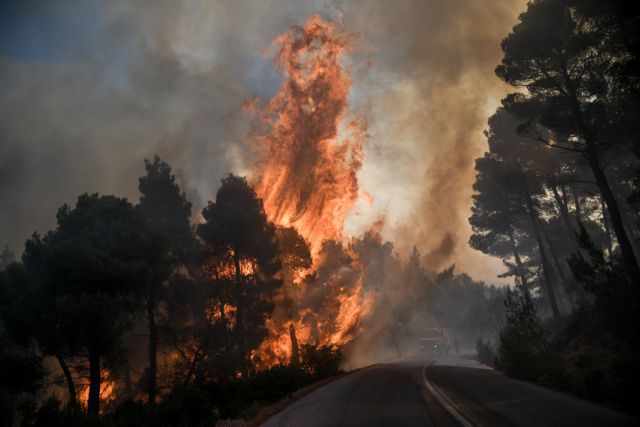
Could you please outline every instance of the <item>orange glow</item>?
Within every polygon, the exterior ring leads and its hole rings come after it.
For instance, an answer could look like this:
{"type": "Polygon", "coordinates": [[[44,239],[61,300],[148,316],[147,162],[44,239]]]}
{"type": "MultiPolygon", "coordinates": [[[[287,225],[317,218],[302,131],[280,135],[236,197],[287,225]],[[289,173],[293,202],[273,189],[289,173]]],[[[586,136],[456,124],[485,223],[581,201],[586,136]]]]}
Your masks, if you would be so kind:
{"type": "Polygon", "coordinates": [[[276,51],[276,66],[285,74],[285,80],[276,96],[266,103],[255,98],[244,105],[260,119],[261,129],[249,135],[260,158],[254,169],[253,183],[270,220],[279,225],[295,227],[310,244],[314,270],[318,270],[325,261],[322,253],[324,241],[331,240],[345,244],[354,265],[323,280],[304,279],[308,271],[298,271],[288,275],[280,295],[276,298],[274,314],[267,322],[269,336],[251,355],[258,368],[271,366],[277,363],[288,363],[292,353],[291,324],[298,344],[343,345],[351,341],[357,332],[359,320],[372,296],[362,296],[362,267],[355,261],[357,257],[351,253],[343,233],[345,218],[360,194],[370,204],[371,196],[358,190],[357,174],[363,161],[363,146],[367,138],[367,127],[364,119],[349,112],[348,100],[351,83],[350,71],[341,64],[344,55],[354,50],[358,36],[343,31],[335,24],[312,15],[303,27],[296,27],[275,38],[270,47],[276,51]],[[323,294],[319,309],[310,309],[304,305],[305,296],[323,294]]]}
{"type": "MultiPolygon", "coordinates": [[[[116,385],[116,381],[112,376],[110,371],[106,369],[102,369],[101,372],[100,397],[101,409],[105,407],[105,404],[116,399],[116,395],[115,391],[116,385]]],[[[80,404],[86,407],[88,403],[89,395],[89,380],[85,378],[79,388],[79,392],[78,396],[80,404]]]]}
{"type": "MultiPolygon", "coordinates": [[[[225,258],[230,258],[216,263],[212,264],[213,272],[212,272],[216,279],[231,279],[235,278],[236,272],[236,268],[231,259],[231,253],[225,258]]],[[[255,271],[255,267],[252,261],[243,258],[240,261],[240,274],[244,277],[253,275],[255,271]]]]}
{"type": "Polygon", "coordinates": [[[261,157],[254,174],[257,193],[263,199],[266,212],[270,220],[280,225],[293,226],[310,242],[313,255],[317,254],[323,241],[328,239],[341,240],[345,218],[358,196],[357,172],[362,165],[362,148],[366,138],[366,124],[363,119],[348,115],[348,98],[351,81],[350,72],[339,63],[345,53],[352,51],[357,36],[339,31],[335,24],[324,21],[320,16],[312,16],[303,27],[293,29],[277,37],[271,45],[277,49],[276,66],[285,73],[286,79],[277,95],[264,106],[255,100],[247,105],[259,115],[265,127],[265,133],[251,136],[261,157]],[[342,126],[345,132],[339,132],[342,126]]]}
{"type": "Polygon", "coordinates": [[[237,311],[236,307],[225,303],[222,308],[217,304],[213,301],[209,301],[206,308],[206,313],[210,323],[214,325],[222,320],[224,314],[224,320],[226,323],[228,329],[230,330],[234,329],[236,321],[236,313],[237,311]]]}

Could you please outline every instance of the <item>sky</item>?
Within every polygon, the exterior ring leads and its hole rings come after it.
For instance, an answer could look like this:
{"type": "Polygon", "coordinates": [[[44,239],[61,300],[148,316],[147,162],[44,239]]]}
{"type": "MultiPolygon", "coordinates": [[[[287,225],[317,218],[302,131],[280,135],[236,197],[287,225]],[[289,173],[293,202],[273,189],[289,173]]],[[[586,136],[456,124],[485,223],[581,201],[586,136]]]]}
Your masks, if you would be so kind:
{"type": "Polygon", "coordinates": [[[137,178],[144,173],[143,160],[157,154],[171,165],[194,208],[194,216],[215,193],[221,178],[229,173],[250,174],[254,161],[246,139],[251,119],[241,105],[251,97],[272,97],[283,80],[267,50],[271,40],[294,25],[301,25],[313,13],[341,23],[346,31],[359,34],[362,47],[347,60],[354,80],[350,97],[352,112],[366,115],[370,136],[358,179],[360,188],[373,196],[373,203],[356,202],[345,227],[350,236],[364,232],[372,223],[384,218],[384,237],[393,241],[400,256],[417,246],[427,267],[440,270],[456,262],[457,270],[484,281],[505,283],[495,276],[504,270],[501,261],[470,249],[468,243],[474,160],[488,148],[483,133],[487,119],[510,89],[493,74],[501,58],[500,41],[506,36],[527,4],[524,0],[452,0],[350,1],[268,0],[256,1],[188,0],[125,1],[90,0],[24,1],[0,3],[0,242],[20,254],[25,240],[35,231],[43,233],[55,226],[55,211],[64,203],[72,204],[84,192],[119,195],[138,201],[137,178]]]}

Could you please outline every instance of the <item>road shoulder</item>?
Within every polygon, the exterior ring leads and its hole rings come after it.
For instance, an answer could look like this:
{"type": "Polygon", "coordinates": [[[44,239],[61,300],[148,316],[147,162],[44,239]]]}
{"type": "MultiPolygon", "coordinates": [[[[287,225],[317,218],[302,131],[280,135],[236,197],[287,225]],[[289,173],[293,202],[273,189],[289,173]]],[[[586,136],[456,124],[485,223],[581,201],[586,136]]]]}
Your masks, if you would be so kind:
{"type": "Polygon", "coordinates": [[[433,384],[454,403],[457,410],[462,413],[467,420],[474,420],[473,425],[514,425],[525,426],[548,425],[615,426],[640,425],[640,421],[592,402],[586,401],[532,384],[515,380],[493,370],[437,365],[428,365],[425,370],[429,381],[433,384]]]}

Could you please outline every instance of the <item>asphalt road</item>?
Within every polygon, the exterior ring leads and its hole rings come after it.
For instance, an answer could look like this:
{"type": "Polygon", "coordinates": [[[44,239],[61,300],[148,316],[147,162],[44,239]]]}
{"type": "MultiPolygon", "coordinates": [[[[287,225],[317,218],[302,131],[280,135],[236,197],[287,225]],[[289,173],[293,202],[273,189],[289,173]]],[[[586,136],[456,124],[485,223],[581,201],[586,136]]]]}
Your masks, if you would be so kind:
{"type": "Polygon", "coordinates": [[[640,421],[600,406],[530,384],[513,380],[492,370],[465,366],[474,365],[461,359],[450,358],[430,361],[405,361],[374,365],[351,373],[311,393],[271,418],[263,425],[268,427],[285,426],[302,426],[306,427],[327,426],[505,426],[623,426],[640,425],[640,421]]]}

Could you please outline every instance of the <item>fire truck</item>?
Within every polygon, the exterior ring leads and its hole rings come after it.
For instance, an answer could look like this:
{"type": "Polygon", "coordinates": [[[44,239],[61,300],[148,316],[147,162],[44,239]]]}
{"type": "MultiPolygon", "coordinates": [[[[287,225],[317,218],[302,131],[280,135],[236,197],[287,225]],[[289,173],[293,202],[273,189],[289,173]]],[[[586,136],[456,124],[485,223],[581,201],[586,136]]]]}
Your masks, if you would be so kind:
{"type": "Polygon", "coordinates": [[[421,352],[426,352],[430,354],[436,354],[440,355],[449,353],[450,347],[450,338],[448,329],[441,327],[434,327],[426,330],[424,334],[420,339],[419,346],[421,352]]]}

